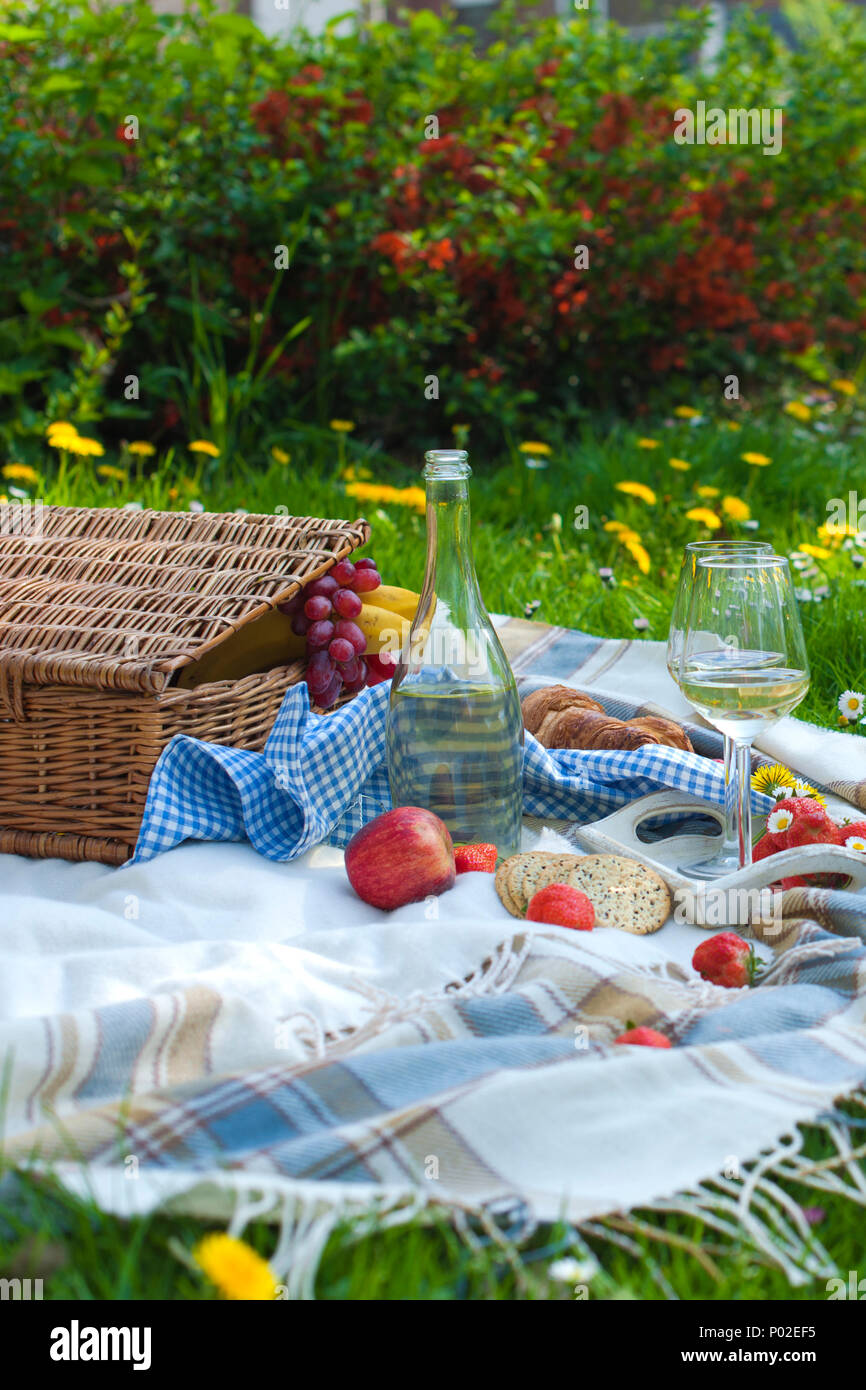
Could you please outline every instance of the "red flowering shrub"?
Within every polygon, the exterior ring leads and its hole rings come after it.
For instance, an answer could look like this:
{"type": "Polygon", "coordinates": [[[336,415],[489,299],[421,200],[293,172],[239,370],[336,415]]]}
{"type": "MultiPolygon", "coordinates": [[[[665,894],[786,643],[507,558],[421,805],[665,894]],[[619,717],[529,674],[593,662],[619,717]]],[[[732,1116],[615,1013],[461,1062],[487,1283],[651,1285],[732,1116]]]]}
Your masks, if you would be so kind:
{"type": "Polygon", "coordinates": [[[86,376],[89,412],[157,433],[207,421],[210,403],[195,356],[218,349],[229,375],[246,370],[253,341],[259,418],[350,416],[394,442],[401,435],[439,436],[450,419],[516,423],[522,412],[613,403],[634,407],[678,376],[739,374],[747,391],[770,385],[795,353],[824,348],[841,372],[861,355],[866,317],[863,156],[866,66],[854,41],[791,53],[755,21],[740,17],[711,76],[693,67],[701,20],[683,18],[664,41],[613,42],[587,22],[536,21],[482,56],[466,36],[424,10],[399,27],[378,26],[374,43],[328,35],[276,45],[240,16],[193,12],[183,17],[155,16],[144,0],[92,15],[39,0],[0,29],[0,431],[79,408],[86,376]],[[740,107],[747,70],[750,106],[784,109],[783,150],[769,157],[760,144],[677,144],[673,116],[681,106],[740,107]],[[104,321],[113,297],[135,320],[134,332],[112,336],[104,321]],[[127,401],[122,385],[131,371],[143,382],[139,399],[127,401]],[[128,295],[133,260],[146,281],[147,294],[128,295]],[[439,384],[434,408],[424,390],[432,375],[439,384]]]}

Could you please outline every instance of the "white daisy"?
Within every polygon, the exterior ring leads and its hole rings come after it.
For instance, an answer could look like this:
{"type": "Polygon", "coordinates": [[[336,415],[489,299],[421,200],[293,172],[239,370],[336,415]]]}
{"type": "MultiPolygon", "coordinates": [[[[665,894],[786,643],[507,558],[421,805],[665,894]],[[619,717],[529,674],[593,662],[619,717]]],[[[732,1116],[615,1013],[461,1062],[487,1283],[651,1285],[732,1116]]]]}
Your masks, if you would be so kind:
{"type": "Polygon", "coordinates": [[[838,708],[841,714],[851,720],[859,718],[863,714],[864,706],[864,693],[846,689],[840,696],[838,702],[838,708]]]}
{"type": "Polygon", "coordinates": [[[846,839],[844,843],[846,848],[862,852],[866,852],[866,839],[859,836],[853,836],[846,839]]]}
{"type": "Polygon", "coordinates": [[[794,818],[791,812],[784,809],[780,809],[771,813],[767,821],[767,829],[772,833],[781,833],[788,830],[792,824],[794,818]]]}
{"type": "Polygon", "coordinates": [[[553,1262],[549,1267],[548,1272],[550,1278],[566,1283],[588,1283],[599,1273],[599,1265],[591,1256],[585,1260],[581,1261],[571,1257],[566,1257],[553,1262]]]}

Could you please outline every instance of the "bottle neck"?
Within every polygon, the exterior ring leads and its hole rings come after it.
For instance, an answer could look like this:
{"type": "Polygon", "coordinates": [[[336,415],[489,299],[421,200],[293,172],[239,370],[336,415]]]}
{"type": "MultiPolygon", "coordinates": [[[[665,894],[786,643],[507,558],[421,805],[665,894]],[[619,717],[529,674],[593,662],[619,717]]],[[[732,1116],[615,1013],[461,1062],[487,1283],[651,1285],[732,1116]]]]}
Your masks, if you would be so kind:
{"type": "Polygon", "coordinates": [[[466,478],[427,478],[427,526],[428,540],[427,563],[424,588],[435,593],[437,609],[442,608],[452,622],[462,626],[476,610],[480,597],[472,558],[468,482],[466,478]]]}

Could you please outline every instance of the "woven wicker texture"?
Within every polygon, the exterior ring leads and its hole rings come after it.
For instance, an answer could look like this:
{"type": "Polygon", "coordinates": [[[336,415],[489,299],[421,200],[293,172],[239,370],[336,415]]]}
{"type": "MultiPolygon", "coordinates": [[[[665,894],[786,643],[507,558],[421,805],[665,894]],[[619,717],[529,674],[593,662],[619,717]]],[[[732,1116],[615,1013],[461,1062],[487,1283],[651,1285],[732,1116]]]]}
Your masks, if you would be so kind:
{"type": "Polygon", "coordinates": [[[22,718],[21,686],[54,683],[155,693],[165,688],[173,672],[251,618],[265,611],[369,538],[367,523],[284,516],[159,512],[51,507],[41,509],[39,526],[29,535],[9,534],[2,514],[15,508],[0,508],[0,706],[22,718]]]}
{"type": "Polygon", "coordinates": [[[298,661],[238,680],[217,682],[182,691],[167,686],[175,671],[297,590],[369,538],[367,522],[272,516],[186,514],[46,507],[31,534],[9,534],[0,509],[0,851],[122,864],[134,848],[152,770],[167,741],[180,732],[216,743],[261,750],[288,687],[303,678],[305,664],[298,661]]]}

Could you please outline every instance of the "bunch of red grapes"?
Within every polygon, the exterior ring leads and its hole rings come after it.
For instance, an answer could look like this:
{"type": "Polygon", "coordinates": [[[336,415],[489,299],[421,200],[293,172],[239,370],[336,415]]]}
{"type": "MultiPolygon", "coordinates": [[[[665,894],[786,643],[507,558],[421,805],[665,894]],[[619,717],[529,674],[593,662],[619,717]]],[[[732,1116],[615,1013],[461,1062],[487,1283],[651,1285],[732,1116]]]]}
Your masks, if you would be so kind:
{"type": "Polygon", "coordinates": [[[340,560],[327,575],[313,581],[286,603],[279,605],[282,612],[291,615],[293,633],[306,638],[308,657],[306,681],[312,701],[322,709],[330,709],[343,694],[355,694],[366,686],[372,686],[393,676],[394,664],[385,656],[365,655],[367,639],[355,620],[362,611],[362,595],[371,593],[381,585],[381,577],[372,558],[363,558],[354,563],[347,559],[340,560]]]}

